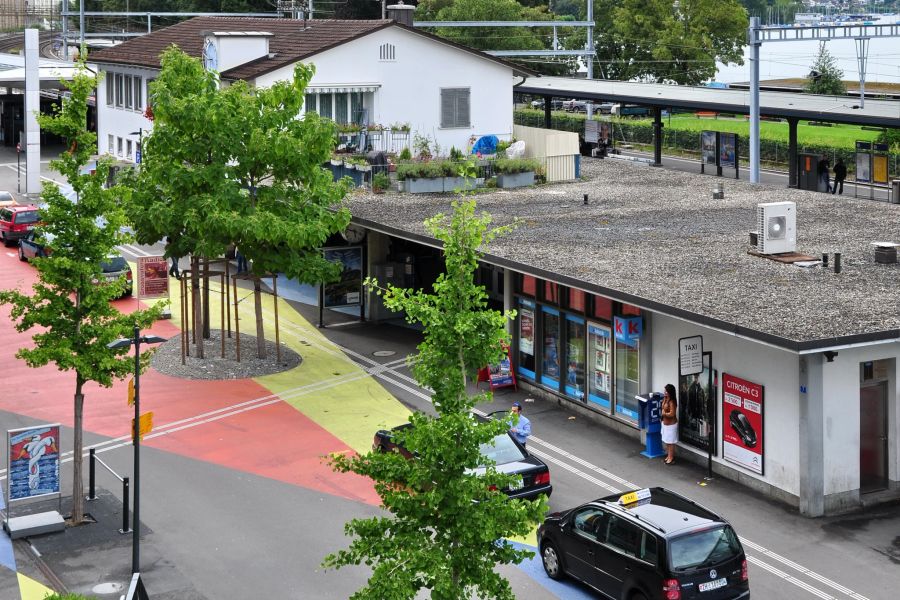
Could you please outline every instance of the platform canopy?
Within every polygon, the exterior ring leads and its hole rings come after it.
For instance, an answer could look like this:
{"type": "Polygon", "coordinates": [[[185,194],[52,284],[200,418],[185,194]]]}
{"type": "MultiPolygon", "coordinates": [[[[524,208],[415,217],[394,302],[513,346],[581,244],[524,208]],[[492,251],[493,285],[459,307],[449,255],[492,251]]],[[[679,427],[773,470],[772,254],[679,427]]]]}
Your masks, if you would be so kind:
{"type": "MultiPolygon", "coordinates": [[[[73,77],[77,67],[72,62],[41,58],[39,62],[40,89],[59,89],[65,87],[61,82],[70,81],[73,77]]],[[[25,60],[24,55],[0,53],[0,87],[25,89],[25,60]]]]}
{"type": "MultiPolygon", "coordinates": [[[[591,80],[562,77],[529,77],[513,89],[518,93],[576,99],[636,104],[664,109],[677,108],[749,115],[750,90],[684,86],[604,80],[591,80]]],[[[864,108],[859,108],[859,99],[851,96],[828,96],[782,92],[760,91],[760,114],[766,116],[884,127],[900,128],[900,100],[879,100],[866,98],[864,108]]]]}

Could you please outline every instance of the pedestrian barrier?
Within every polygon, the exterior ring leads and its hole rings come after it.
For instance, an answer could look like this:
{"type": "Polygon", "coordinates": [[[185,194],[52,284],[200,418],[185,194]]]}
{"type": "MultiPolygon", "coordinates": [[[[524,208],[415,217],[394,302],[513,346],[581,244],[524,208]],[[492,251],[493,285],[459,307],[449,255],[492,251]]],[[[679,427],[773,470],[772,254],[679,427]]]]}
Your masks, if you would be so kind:
{"type": "Polygon", "coordinates": [[[96,468],[95,464],[98,462],[123,484],[123,515],[122,528],[118,530],[120,534],[130,533],[131,529],[129,524],[130,518],[129,505],[130,507],[130,482],[129,478],[120,476],[100,458],[96,457],[95,449],[90,447],[89,454],[89,494],[87,500],[90,501],[96,500],[95,482],[96,472],[96,468]]]}

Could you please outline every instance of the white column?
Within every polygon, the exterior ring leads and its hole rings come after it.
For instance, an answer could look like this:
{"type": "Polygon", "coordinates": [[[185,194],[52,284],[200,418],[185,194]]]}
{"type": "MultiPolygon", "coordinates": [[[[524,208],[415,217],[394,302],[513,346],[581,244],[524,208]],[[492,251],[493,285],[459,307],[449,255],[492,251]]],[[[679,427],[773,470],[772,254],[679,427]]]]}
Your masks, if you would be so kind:
{"type": "Polygon", "coordinates": [[[26,73],[25,82],[25,113],[24,117],[26,137],[26,194],[30,197],[39,195],[41,190],[40,181],[40,130],[36,116],[40,110],[40,84],[38,51],[39,47],[39,33],[37,29],[25,29],[25,69],[26,73]]]}
{"type": "Polygon", "coordinates": [[[760,183],[760,130],[759,125],[760,121],[759,104],[759,65],[760,59],[759,18],[751,16],[749,30],[751,78],[750,89],[750,126],[749,145],[750,179],[751,183],[760,183]]]}

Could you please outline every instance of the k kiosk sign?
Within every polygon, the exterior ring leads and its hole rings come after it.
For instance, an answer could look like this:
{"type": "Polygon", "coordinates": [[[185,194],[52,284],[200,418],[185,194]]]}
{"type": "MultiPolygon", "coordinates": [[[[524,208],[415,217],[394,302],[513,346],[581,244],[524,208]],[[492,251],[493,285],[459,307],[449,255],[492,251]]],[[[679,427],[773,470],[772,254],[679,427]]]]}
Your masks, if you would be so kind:
{"type": "Polygon", "coordinates": [[[614,317],[614,324],[615,338],[618,343],[622,343],[631,346],[635,346],[642,336],[642,317],[636,317],[629,318],[621,317],[614,317]]]}

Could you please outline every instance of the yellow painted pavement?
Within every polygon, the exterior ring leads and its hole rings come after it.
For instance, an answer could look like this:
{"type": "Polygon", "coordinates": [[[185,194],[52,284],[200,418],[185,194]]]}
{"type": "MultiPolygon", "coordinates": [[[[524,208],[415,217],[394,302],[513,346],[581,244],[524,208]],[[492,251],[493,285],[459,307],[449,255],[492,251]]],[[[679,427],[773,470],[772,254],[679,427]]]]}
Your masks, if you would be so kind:
{"type": "Polygon", "coordinates": [[[21,600],[42,600],[48,596],[53,595],[54,591],[38,582],[21,573],[17,573],[19,587],[21,600]]]}

